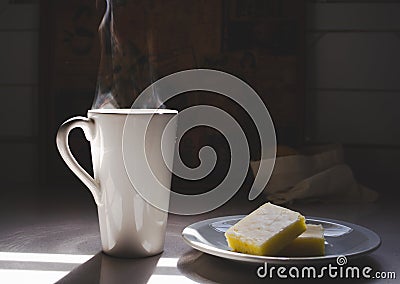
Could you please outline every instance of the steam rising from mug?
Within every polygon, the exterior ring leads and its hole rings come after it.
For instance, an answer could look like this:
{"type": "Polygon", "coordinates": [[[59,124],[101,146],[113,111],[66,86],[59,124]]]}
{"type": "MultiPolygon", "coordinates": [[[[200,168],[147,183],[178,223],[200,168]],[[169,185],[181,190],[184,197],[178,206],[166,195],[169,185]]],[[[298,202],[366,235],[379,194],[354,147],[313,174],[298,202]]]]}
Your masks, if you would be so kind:
{"type": "MultiPolygon", "coordinates": [[[[101,46],[101,54],[96,93],[92,108],[130,108],[137,109],[150,108],[155,109],[164,108],[164,103],[182,93],[193,91],[206,91],[220,94],[234,101],[247,112],[257,129],[261,146],[261,160],[259,169],[249,193],[249,199],[252,200],[258,196],[265,187],[271,175],[274,166],[276,150],[276,140],[274,126],[265,104],[251,87],[235,76],[219,71],[204,69],[195,69],[178,72],[164,77],[156,81],[157,75],[154,68],[157,62],[157,53],[154,47],[153,22],[150,15],[144,15],[142,24],[146,27],[145,31],[137,31],[134,41],[120,31],[124,24],[119,22],[119,13],[131,13],[114,6],[113,0],[107,0],[106,11],[99,27],[101,46]],[[142,53],[147,48],[147,54],[142,53]]],[[[228,113],[221,109],[206,105],[197,105],[185,109],[173,118],[178,120],[177,147],[179,147],[182,136],[193,127],[202,126],[213,128],[224,136],[230,147],[230,167],[222,182],[210,191],[195,195],[187,195],[171,191],[168,184],[161,187],[170,193],[170,206],[165,208],[165,202],[160,201],[159,196],[152,188],[160,188],[161,183],[152,170],[152,165],[146,157],[136,157],[140,160],[149,162],[140,169],[142,174],[149,178],[135,179],[135,166],[131,157],[124,153],[129,153],[129,141],[124,138],[134,136],[135,121],[128,116],[124,126],[123,149],[124,166],[134,188],[147,202],[162,210],[177,214],[189,215],[198,214],[210,211],[225,203],[239,190],[247,175],[250,159],[249,144],[243,130],[237,121],[228,113]]],[[[199,150],[200,165],[195,168],[187,167],[179,156],[180,150],[175,151],[174,169],[170,169],[175,175],[187,180],[200,180],[211,173],[217,162],[217,156],[213,148],[206,146],[199,150]]],[[[172,154],[165,150],[161,142],[161,151],[164,158],[172,154]]]]}
{"type": "MultiPolygon", "coordinates": [[[[117,26],[115,17],[117,12],[124,9],[115,7],[112,0],[106,0],[106,10],[99,27],[99,31],[101,52],[95,98],[92,105],[92,109],[111,108],[130,108],[133,102],[139,95],[141,91],[154,82],[157,74],[153,64],[150,59],[150,55],[155,54],[154,46],[153,31],[151,24],[151,19],[145,18],[149,23],[148,27],[143,38],[144,46],[139,48],[132,38],[123,34],[117,26]],[[148,52],[143,52],[145,48],[148,52]]],[[[150,93],[138,108],[165,108],[163,104],[160,104],[159,97],[155,89],[150,93]]]]}

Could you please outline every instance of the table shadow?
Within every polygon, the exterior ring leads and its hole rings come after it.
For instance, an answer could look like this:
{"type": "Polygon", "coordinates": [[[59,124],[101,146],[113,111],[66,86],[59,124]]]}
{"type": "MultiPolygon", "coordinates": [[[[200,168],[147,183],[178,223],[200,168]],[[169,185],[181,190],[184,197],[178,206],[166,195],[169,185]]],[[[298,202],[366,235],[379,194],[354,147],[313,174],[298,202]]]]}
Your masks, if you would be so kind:
{"type": "MultiPolygon", "coordinates": [[[[323,266],[327,266],[330,263],[318,264],[292,265],[281,265],[267,264],[269,269],[275,265],[275,270],[273,276],[268,275],[262,278],[257,275],[257,270],[265,264],[259,263],[252,263],[230,260],[210,255],[195,250],[191,250],[180,257],[178,264],[178,268],[182,274],[196,282],[205,283],[215,282],[216,283],[267,283],[293,283],[294,280],[297,283],[321,283],[321,279],[325,283],[371,283],[371,279],[360,278],[358,279],[355,278],[347,279],[343,277],[330,278],[326,272],[323,277],[317,279],[309,278],[293,278],[289,277],[285,279],[279,278],[275,271],[281,266],[285,266],[287,272],[292,267],[296,267],[299,271],[306,266],[314,266],[319,272],[323,266]]],[[[374,271],[378,271],[382,269],[377,261],[371,256],[365,256],[356,258],[350,259],[346,266],[355,266],[362,268],[367,266],[371,267],[374,271]]],[[[331,264],[339,267],[334,259],[331,264]]]]}
{"type": "Polygon", "coordinates": [[[161,254],[155,256],[135,259],[128,259],[112,257],[100,252],[93,257],[73,270],[63,278],[56,283],[99,283],[104,284],[113,283],[147,283],[153,272],[161,255],[161,254]]]}

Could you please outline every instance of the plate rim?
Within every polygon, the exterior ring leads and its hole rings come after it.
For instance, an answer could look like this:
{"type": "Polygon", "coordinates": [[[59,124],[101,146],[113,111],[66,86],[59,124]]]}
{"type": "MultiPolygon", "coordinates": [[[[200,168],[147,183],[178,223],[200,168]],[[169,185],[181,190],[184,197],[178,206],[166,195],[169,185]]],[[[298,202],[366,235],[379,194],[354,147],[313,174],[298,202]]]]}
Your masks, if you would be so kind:
{"type": "Polygon", "coordinates": [[[382,242],[380,236],[372,230],[363,226],[344,221],[327,218],[310,216],[305,216],[306,220],[320,221],[336,223],[338,224],[347,226],[354,230],[356,229],[365,235],[366,231],[368,234],[368,239],[374,239],[378,242],[369,248],[361,251],[340,255],[330,255],[307,257],[294,257],[272,256],[262,256],[246,254],[237,252],[229,251],[200,242],[193,242],[186,237],[185,231],[198,227],[204,224],[208,225],[217,222],[226,220],[227,221],[231,219],[243,218],[247,215],[230,215],[226,216],[223,216],[211,218],[195,222],[185,227],[182,231],[181,236],[188,245],[195,249],[205,253],[226,259],[247,262],[265,263],[264,262],[272,263],[289,264],[289,263],[296,264],[315,262],[325,262],[333,260],[331,259],[336,259],[340,256],[344,256],[347,258],[354,258],[368,254],[379,248],[382,242]]]}

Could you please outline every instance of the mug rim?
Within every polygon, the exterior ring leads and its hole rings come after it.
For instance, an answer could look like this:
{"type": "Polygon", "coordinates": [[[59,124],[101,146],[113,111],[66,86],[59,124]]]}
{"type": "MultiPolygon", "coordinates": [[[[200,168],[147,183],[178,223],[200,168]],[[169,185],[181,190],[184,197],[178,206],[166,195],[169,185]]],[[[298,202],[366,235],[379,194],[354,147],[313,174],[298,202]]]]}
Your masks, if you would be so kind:
{"type": "Polygon", "coordinates": [[[88,110],[88,113],[103,114],[128,115],[133,114],[177,114],[178,112],[177,110],[167,109],[131,109],[126,108],[124,109],[94,109],[88,110]]]}

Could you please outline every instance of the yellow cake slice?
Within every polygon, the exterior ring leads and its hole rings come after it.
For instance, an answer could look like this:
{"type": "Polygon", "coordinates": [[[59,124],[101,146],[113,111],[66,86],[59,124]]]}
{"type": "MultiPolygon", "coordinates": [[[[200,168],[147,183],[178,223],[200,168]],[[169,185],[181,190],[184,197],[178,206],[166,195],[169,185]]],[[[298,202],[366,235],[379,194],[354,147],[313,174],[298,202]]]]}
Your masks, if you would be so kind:
{"type": "Polygon", "coordinates": [[[307,230],[281,250],[279,253],[280,256],[321,256],[325,254],[325,249],[324,230],[322,225],[307,224],[307,230]]]}
{"type": "Polygon", "coordinates": [[[229,247],[235,251],[245,253],[257,255],[275,255],[295,239],[306,230],[305,218],[299,213],[286,208],[271,204],[272,203],[266,203],[254,211],[227,230],[225,234],[229,247]]]}

